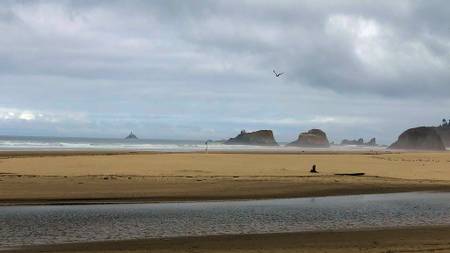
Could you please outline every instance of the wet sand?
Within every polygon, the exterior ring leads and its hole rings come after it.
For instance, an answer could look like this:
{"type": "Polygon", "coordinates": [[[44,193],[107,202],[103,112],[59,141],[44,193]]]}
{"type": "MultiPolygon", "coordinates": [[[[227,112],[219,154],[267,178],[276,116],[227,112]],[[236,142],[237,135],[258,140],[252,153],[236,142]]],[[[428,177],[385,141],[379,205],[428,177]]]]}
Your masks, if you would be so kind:
{"type": "Polygon", "coordinates": [[[332,252],[336,253],[367,252],[450,252],[450,227],[422,227],[420,228],[410,228],[338,232],[312,232],[256,235],[238,235],[195,237],[122,241],[116,241],[93,243],[70,244],[38,247],[22,249],[14,252],[106,252],[110,253],[117,252],[132,252],[136,253],[153,252],[232,252],[236,253],[253,252],[280,252],[284,253],[301,252],[332,252]]]}
{"type": "Polygon", "coordinates": [[[250,199],[338,195],[347,194],[375,193],[433,190],[444,191],[450,190],[450,152],[413,152],[401,153],[353,152],[277,153],[171,153],[144,153],[90,152],[18,152],[0,153],[0,202],[4,204],[31,203],[51,203],[118,202],[208,200],[231,199],[250,199]],[[365,176],[334,176],[335,173],[364,172],[365,176]],[[312,164],[316,164],[319,171],[318,175],[309,173],[312,164]]]}

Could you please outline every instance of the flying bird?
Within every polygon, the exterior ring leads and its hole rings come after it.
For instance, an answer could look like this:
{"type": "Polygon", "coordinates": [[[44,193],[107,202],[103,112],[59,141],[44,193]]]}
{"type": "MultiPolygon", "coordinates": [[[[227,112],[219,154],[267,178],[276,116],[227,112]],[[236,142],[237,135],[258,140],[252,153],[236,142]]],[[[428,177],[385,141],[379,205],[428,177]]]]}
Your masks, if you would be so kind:
{"type": "Polygon", "coordinates": [[[283,74],[285,73],[283,72],[277,73],[274,69],[273,72],[275,75],[275,77],[279,77],[283,74]]]}

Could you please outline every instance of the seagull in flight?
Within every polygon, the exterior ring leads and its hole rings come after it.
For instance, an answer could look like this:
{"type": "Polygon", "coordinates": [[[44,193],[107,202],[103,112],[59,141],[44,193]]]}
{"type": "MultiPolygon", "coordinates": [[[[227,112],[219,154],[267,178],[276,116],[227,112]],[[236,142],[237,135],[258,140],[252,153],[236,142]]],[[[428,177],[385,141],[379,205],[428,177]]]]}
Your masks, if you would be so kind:
{"type": "Polygon", "coordinates": [[[273,72],[275,75],[275,77],[279,77],[283,74],[285,73],[283,72],[277,73],[274,69],[273,72]]]}

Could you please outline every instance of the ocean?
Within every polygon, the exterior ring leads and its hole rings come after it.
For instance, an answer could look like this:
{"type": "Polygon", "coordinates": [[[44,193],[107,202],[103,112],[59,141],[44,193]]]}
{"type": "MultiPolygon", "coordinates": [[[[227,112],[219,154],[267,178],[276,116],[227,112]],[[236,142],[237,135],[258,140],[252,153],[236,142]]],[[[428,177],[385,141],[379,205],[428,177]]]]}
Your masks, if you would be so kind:
{"type": "Polygon", "coordinates": [[[204,140],[171,140],[149,139],[131,139],[97,138],[61,137],[41,137],[19,136],[0,136],[0,151],[148,151],[171,152],[181,152],[206,151],[206,147],[210,151],[259,151],[282,152],[309,150],[334,150],[338,151],[353,150],[384,150],[385,148],[379,147],[343,146],[332,146],[329,148],[311,148],[285,147],[283,143],[276,147],[240,145],[225,145],[219,142],[210,142],[207,147],[204,140]]]}

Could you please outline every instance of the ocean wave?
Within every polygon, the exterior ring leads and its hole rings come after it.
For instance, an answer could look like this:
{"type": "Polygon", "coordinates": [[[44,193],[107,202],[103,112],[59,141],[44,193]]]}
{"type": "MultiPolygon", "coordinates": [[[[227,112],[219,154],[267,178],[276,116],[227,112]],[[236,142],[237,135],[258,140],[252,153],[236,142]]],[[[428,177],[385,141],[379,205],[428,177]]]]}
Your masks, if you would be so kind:
{"type": "MultiPolygon", "coordinates": [[[[175,152],[206,151],[206,144],[202,141],[176,141],[172,140],[168,141],[158,141],[146,140],[132,141],[108,139],[103,140],[91,139],[73,139],[65,138],[59,139],[45,138],[39,139],[35,138],[31,139],[24,139],[23,137],[17,140],[12,139],[4,140],[0,140],[0,150],[12,150],[16,151],[21,150],[116,150],[139,151],[152,151],[175,152]]],[[[275,146],[261,146],[239,145],[225,145],[221,143],[209,143],[207,147],[209,151],[272,151],[276,152],[291,151],[321,151],[334,150],[338,151],[353,150],[382,150],[386,148],[382,147],[371,147],[355,146],[351,145],[347,146],[333,145],[329,148],[309,148],[297,147],[275,146]]]]}

